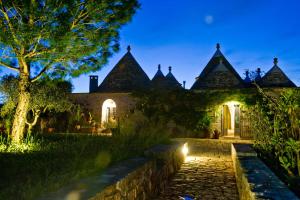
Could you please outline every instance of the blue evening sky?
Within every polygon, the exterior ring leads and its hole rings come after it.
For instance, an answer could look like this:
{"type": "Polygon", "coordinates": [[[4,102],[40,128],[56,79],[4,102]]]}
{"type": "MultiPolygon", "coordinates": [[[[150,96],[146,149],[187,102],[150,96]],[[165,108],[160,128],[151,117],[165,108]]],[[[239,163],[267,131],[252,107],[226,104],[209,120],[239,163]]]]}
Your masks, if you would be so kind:
{"type": "MultiPolygon", "coordinates": [[[[158,63],[162,65],[162,71],[166,74],[169,66],[173,66],[173,73],[179,82],[186,81],[189,89],[194,82],[195,77],[199,75],[215,51],[215,44],[219,42],[223,53],[243,78],[245,69],[255,70],[258,66],[266,73],[273,65],[273,58],[278,57],[280,67],[294,83],[300,86],[300,0],[201,0],[140,0],[141,6],[131,22],[121,29],[121,50],[110,58],[109,63],[98,72],[89,75],[99,75],[99,84],[118,61],[126,52],[127,45],[131,45],[133,55],[151,79],[156,72],[158,63]]],[[[89,79],[88,75],[84,75],[72,80],[74,87],[74,92],[88,92],[89,84],[89,79]]]]}
{"type": "MultiPolygon", "coordinates": [[[[179,82],[186,80],[188,89],[194,83],[195,77],[199,75],[215,51],[215,44],[219,42],[223,53],[243,78],[245,69],[255,70],[258,66],[266,73],[273,65],[273,58],[278,57],[280,67],[295,84],[300,85],[300,0],[228,0],[224,1],[218,0],[140,0],[141,8],[130,23],[121,29],[121,50],[111,58],[108,64],[101,71],[92,74],[99,75],[99,84],[123,55],[126,51],[126,47],[130,44],[132,48],[132,53],[151,79],[156,72],[158,63],[162,65],[162,70],[166,74],[169,66],[173,66],[173,73],[179,82]]],[[[89,77],[84,75],[79,78],[73,80],[74,92],[88,92],[89,77]]]]}

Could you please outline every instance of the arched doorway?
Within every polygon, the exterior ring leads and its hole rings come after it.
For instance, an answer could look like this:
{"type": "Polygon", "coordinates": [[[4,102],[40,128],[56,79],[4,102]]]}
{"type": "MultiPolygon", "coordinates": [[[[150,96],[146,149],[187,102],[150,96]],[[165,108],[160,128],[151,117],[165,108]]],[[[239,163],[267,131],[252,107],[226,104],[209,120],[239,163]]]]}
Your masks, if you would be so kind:
{"type": "Polygon", "coordinates": [[[228,102],[223,105],[222,114],[222,132],[224,136],[226,136],[231,137],[240,136],[240,103],[238,102],[228,102]]]}
{"type": "Polygon", "coordinates": [[[102,125],[113,123],[117,122],[116,121],[116,103],[112,99],[108,99],[104,101],[102,107],[101,124],[102,125]]]}

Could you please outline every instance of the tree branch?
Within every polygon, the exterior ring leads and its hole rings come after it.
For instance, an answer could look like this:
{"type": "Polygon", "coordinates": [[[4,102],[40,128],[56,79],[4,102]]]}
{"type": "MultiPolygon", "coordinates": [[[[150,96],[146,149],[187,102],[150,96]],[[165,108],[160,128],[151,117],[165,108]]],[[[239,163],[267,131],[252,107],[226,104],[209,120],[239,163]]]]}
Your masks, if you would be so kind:
{"type": "Polygon", "coordinates": [[[70,28],[71,30],[74,29],[77,23],[80,19],[82,15],[82,14],[84,11],[83,7],[79,14],[78,13],[80,8],[80,7],[84,5],[84,2],[83,2],[81,3],[80,3],[76,6],[78,6],[76,13],[74,15],[74,19],[71,23],[71,28],[70,28]],[[78,17],[77,15],[78,14],[78,17]]]}
{"type": "Polygon", "coordinates": [[[39,74],[35,76],[35,77],[31,79],[31,82],[34,82],[38,80],[43,74],[44,73],[48,70],[55,61],[50,61],[39,73],[39,74]]]}
{"type": "Polygon", "coordinates": [[[0,67],[1,65],[9,69],[19,72],[21,70],[19,68],[11,66],[1,61],[0,62],[0,67]]]}
{"type": "Polygon", "coordinates": [[[50,68],[52,64],[61,60],[63,60],[62,58],[60,59],[55,59],[51,61],[40,71],[38,75],[36,75],[33,79],[32,77],[31,82],[35,82],[36,81],[50,68]]]}
{"type": "Polygon", "coordinates": [[[267,99],[277,107],[279,106],[277,102],[265,93],[261,87],[255,82],[252,83],[257,87],[257,88],[260,94],[267,99]]]}
{"type": "Polygon", "coordinates": [[[31,123],[26,119],[25,123],[28,125],[28,133],[31,134],[31,129],[32,131],[33,126],[35,126],[37,122],[40,115],[40,110],[33,111],[32,109],[34,119],[33,120],[31,123]]]}
{"type": "MultiPolygon", "coordinates": [[[[32,51],[31,52],[33,55],[35,53],[41,39],[41,35],[40,33],[37,39],[36,43],[32,51]]],[[[25,55],[24,57],[26,57],[25,55]]]]}
{"type": "Polygon", "coordinates": [[[38,52],[37,53],[35,49],[34,51],[32,51],[24,56],[24,58],[31,58],[35,56],[38,56],[49,53],[54,52],[54,50],[45,50],[38,52]]]}
{"type": "Polygon", "coordinates": [[[47,105],[43,110],[43,114],[44,113],[47,111],[48,107],[47,105]]]}
{"type": "Polygon", "coordinates": [[[6,12],[4,6],[3,8],[2,0],[0,0],[1,9],[0,10],[3,14],[5,19],[6,20],[11,33],[14,39],[14,40],[18,46],[19,44],[21,48],[21,46],[22,46],[20,42],[16,36],[16,34],[12,25],[9,18],[8,14],[6,12]]]}

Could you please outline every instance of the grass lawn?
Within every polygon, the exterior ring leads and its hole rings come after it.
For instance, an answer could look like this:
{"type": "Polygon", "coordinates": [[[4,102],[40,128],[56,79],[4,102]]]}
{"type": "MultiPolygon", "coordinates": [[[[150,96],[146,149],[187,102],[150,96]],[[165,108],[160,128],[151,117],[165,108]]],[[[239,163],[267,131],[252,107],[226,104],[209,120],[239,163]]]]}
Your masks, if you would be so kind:
{"type": "Polygon", "coordinates": [[[34,141],[29,142],[33,147],[24,152],[3,150],[3,144],[0,153],[0,199],[32,199],[40,195],[45,192],[55,190],[67,183],[80,178],[98,173],[112,164],[125,159],[143,154],[144,150],[155,144],[168,142],[166,138],[160,139],[156,136],[146,135],[136,135],[113,137],[108,137],[81,135],[55,135],[36,136],[34,141]]]}

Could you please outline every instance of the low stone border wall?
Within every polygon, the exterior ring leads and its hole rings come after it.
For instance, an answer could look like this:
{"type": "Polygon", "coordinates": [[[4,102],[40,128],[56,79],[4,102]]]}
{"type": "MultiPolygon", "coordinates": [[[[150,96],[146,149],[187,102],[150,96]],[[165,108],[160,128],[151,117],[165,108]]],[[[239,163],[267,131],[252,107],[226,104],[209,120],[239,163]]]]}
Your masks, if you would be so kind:
{"type": "Polygon", "coordinates": [[[48,194],[38,199],[45,200],[79,200],[83,199],[104,200],[119,200],[123,199],[134,200],[154,199],[158,193],[162,192],[166,186],[169,179],[180,167],[184,160],[184,157],[181,150],[183,143],[177,143],[170,145],[160,145],[146,151],[144,157],[130,159],[111,167],[99,176],[90,177],[69,185],[56,192],[48,194]]]}
{"type": "Polygon", "coordinates": [[[278,177],[258,158],[256,153],[250,144],[238,144],[234,143],[231,147],[233,164],[234,168],[240,200],[265,199],[275,199],[290,200],[294,200],[298,199],[278,177]]]}

